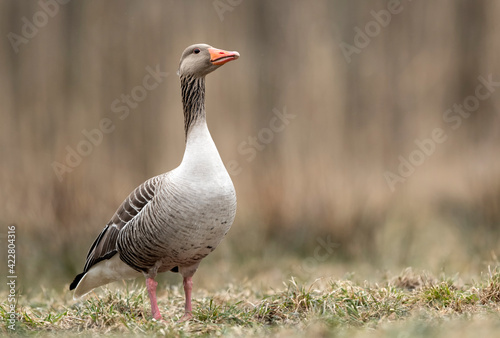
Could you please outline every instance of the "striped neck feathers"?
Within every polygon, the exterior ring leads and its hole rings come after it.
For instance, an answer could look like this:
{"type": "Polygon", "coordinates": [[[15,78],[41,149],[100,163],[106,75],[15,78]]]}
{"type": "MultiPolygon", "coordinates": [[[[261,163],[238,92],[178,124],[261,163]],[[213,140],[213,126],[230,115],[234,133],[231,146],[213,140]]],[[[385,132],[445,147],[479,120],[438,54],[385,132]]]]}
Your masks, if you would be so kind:
{"type": "Polygon", "coordinates": [[[183,107],[185,132],[186,138],[192,126],[198,121],[202,121],[206,119],[206,115],[204,103],[205,101],[205,77],[196,77],[187,75],[185,76],[181,76],[181,88],[183,107]]]}

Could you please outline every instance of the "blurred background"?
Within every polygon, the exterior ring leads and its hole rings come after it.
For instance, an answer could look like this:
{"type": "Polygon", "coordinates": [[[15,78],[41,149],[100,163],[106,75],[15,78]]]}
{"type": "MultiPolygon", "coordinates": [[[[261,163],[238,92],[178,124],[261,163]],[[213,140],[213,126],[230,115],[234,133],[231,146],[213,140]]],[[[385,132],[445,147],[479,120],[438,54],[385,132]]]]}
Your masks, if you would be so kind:
{"type": "MultiPolygon", "coordinates": [[[[25,294],[40,288],[66,288],[76,273],[81,272],[89,246],[131,190],[148,178],[172,169],[180,163],[185,145],[179,80],[176,74],[181,52],[192,43],[204,42],[219,48],[238,51],[242,57],[208,76],[206,104],[209,127],[223,159],[230,169],[238,198],[238,212],[233,228],[217,250],[201,266],[194,282],[205,287],[245,279],[264,285],[277,285],[290,276],[309,280],[323,276],[338,278],[347,272],[399,270],[407,266],[438,272],[469,274],[481,271],[500,254],[500,20],[500,1],[284,1],[217,0],[213,1],[35,1],[5,0],[0,2],[0,159],[0,240],[6,245],[7,226],[16,224],[16,269],[25,294]]],[[[167,274],[161,278],[179,282],[178,276],[167,274]]]]}

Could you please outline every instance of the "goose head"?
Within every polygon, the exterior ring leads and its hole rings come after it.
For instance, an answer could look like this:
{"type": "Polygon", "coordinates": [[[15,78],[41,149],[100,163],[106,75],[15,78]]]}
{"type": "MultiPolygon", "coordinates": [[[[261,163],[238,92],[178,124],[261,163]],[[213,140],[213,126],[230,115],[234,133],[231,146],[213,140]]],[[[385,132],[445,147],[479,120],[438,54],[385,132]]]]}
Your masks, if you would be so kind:
{"type": "Polygon", "coordinates": [[[186,76],[203,77],[220,67],[222,65],[228,62],[239,58],[239,53],[235,51],[227,51],[215,48],[206,44],[195,44],[186,48],[182,54],[180,61],[179,69],[177,73],[181,77],[186,76]]]}

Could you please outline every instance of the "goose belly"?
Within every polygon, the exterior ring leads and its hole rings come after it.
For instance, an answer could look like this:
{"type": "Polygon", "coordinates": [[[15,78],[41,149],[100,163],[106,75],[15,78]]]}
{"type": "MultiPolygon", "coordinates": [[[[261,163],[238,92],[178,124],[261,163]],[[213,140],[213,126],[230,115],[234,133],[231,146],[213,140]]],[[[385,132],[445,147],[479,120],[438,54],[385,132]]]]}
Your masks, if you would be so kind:
{"type": "Polygon", "coordinates": [[[229,230],[234,220],[236,209],[236,199],[233,193],[224,194],[211,194],[207,196],[196,196],[186,197],[182,203],[172,205],[164,214],[159,216],[162,229],[159,238],[161,242],[168,245],[168,249],[165,253],[164,260],[174,262],[179,265],[189,265],[198,261],[214,250],[219,244],[229,230]]]}

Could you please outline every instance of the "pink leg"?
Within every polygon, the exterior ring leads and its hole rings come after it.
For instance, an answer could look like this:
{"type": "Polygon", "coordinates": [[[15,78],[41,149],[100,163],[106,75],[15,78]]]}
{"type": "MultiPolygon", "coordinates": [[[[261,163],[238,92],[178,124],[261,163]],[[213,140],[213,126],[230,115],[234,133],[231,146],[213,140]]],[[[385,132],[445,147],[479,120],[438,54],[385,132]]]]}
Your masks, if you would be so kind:
{"type": "Polygon", "coordinates": [[[146,283],[148,294],[150,299],[152,315],[155,320],[161,320],[162,318],[157,304],[156,295],[156,288],[158,283],[152,278],[148,278],[146,279],[146,283]]]}
{"type": "Polygon", "coordinates": [[[191,295],[193,282],[192,281],[192,277],[184,277],[183,279],[183,283],[185,294],[185,300],[186,298],[185,307],[185,312],[184,316],[179,320],[181,321],[186,321],[191,319],[192,317],[192,312],[191,295]]]}

